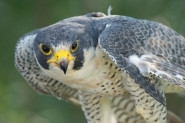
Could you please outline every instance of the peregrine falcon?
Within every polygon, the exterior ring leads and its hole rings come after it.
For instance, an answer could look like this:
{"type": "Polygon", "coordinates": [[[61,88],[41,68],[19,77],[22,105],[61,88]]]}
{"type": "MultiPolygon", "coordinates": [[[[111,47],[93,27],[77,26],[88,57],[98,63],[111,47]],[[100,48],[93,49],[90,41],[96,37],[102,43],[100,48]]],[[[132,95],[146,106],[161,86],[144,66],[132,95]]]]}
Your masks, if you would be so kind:
{"type": "Polygon", "coordinates": [[[165,25],[155,22],[146,20],[136,19],[131,17],[115,15],[106,15],[100,12],[94,12],[82,16],[78,16],[65,19],[47,27],[35,30],[22,36],[18,42],[15,49],[15,65],[17,69],[21,74],[35,90],[41,93],[54,96],[76,103],[80,103],[87,119],[88,123],[108,123],[125,122],[129,123],[140,122],[153,123],[166,123],[166,104],[165,93],[185,93],[185,38],[165,25]],[[133,111],[133,115],[127,116],[128,111],[133,111]],[[134,109],[139,115],[139,116],[134,113],[134,109]],[[132,120],[133,117],[138,120],[132,120]],[[133,100],[131,104],[129,100],[133,100]]]}

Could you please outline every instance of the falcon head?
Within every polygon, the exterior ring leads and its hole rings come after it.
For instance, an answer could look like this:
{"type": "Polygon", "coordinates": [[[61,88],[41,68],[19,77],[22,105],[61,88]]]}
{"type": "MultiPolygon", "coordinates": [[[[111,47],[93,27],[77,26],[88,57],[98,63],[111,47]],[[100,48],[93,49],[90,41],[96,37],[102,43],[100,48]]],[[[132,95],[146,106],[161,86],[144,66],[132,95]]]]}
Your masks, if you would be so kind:
{"type": "Polygon", "coordinates": [[[91,60],[95,55],[95,51],[97,44],[97,39],[93,30],[90,26],[77,23],[64,23],[60,22],[60,23],[45,28],[38,32],[34,42],[34,52],[36,60],[41,69],[48,75],[54,77],[58,78],[63,76],[70,75],[82,70],[86,67],[85,64],[91,60]]]}

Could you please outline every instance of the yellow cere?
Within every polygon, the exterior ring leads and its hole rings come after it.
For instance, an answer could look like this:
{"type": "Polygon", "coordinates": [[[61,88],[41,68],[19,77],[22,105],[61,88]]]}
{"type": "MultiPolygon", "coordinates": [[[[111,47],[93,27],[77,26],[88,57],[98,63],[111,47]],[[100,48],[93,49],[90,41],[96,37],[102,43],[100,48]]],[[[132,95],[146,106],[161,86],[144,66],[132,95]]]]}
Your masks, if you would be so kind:
{"type": "Polygon", "coordinates": [[[69,51],[65,50],[59,50],[61,51],[56,51],[53,57],[49,60],[46,62],[50,63],[54,62],[55,63],[59,60],[63,58],[69,61],[67,62],[71,62],[70,61],[75,59],[75,57],[71,56],[69,51]]]}

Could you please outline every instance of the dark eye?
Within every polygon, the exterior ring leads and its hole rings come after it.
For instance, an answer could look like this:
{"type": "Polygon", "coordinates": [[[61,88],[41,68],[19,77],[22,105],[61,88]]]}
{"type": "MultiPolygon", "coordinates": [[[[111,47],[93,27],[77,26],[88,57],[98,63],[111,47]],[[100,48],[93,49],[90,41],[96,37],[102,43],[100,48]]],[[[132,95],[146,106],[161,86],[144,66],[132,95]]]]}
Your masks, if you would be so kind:
{"type": "Polygon", "coordinates": [[[40,46],[41,51],[46,55],[50,55],[52,53],[51,49],[47,46],[41,43],[40,46]]]}
{"type": "Polygon", "coordinates": [[[78,47],[78,44],[77,39],[71,46],[71,50],[72,52],[76,51],[78,47]]]}

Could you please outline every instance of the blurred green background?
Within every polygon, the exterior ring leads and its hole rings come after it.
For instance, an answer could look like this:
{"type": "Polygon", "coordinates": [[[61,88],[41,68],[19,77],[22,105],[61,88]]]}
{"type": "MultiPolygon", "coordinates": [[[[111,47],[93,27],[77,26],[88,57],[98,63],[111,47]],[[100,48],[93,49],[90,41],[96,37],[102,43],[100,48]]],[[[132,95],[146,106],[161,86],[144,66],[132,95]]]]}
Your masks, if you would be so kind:
{"type": "MultiPolygon", "coordinates": [[[[107,13],[107,9],[110,4],[113,8],[112,14],[116,14],[129,16],[137,18],[147,19],[157,21],[162,23],[170,27],[175,30],[179,33],[185,36],[185,0],[0,0],[0,70],[0,123],[85,123],[86,121],[84,116],[80,108],[64,101],[60,101],[53,97],[46,96],[37,94],[25,81],[15,69],[14,66],[14,48],[17,41],[19,37],[28,32],[37,28],[44,27],[66,18],[70,17],[84,14],[95,11],[99,11],[107,13]]],[[[172,110],[178,115],[185,121],[185,96],[179,96],[175,94],[168,94],[167,97],[167,103],[168,109],[172,110]]]]}

